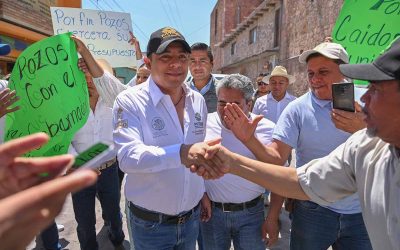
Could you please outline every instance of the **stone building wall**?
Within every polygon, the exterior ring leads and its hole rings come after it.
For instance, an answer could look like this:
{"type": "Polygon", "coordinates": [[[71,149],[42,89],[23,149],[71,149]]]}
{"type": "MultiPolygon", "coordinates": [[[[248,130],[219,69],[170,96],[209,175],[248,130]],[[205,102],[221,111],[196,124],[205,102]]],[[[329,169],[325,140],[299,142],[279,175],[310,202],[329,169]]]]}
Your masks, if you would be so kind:
{"type": "MultiPolygon", "coordinates": [[[[274,9],[281,8],[280,27],[280,40],[277,47],[273,46],[275,15],[274,11],[269,11],[265,13],[255,22],[244,30],[233,40],[221,47],[219,43],[225,39],[232,30],[231,26],[225,28],[217,24],[218,36],[213,33],[215,25],[213,18],[214,11],[218,8],[222,8],[223,4],[232,1],[224,0],[219,0],[211,16],[211,44],[217,60],[214,67],[214,71],[225,73],[242,73],[253,78],[261,72],[271,71],[272,62],[282,65],[288,68],[289,73],[296,76],[296,82],[290,86],[289,91],[298,96],[304,93],[308,90],[308,86],[306,76],[306,67],[298,62],[298,56],[304,51],[312,48],[323,41],[325,37],[330,36],[337,17],[343,4],[343,0],[264,0],[259,5],[271,3],[275,3],[274,9]],[[258,42],[254,44],[248,44],[250,28],[258,26],[258,42]],[[237,54],[231,55],[231,44],[236,41],[236,47],[237,54]],[[268,53],[264,50],[270,50],[268,53]]],[[[228,15],[235,15],[227,9],[228,15]]],[[[218,21],[224,22],[222,18],[218,21]]]]}
{"type": "Polygon", "coordinates": [[[324,41],[325,37],[330,36],[337,17],[343,4],[343,0],[283,0],[283,10],[280,51],[279,58],[280,63],[288,68],[288,72],[296,76],[296,82],[290,88],[291,92],[298,96],[302,94],[308,90],[308,86],[306,76],[306,67],[298,62],[298,56],[304,51],[312,48],[324,41]]]}

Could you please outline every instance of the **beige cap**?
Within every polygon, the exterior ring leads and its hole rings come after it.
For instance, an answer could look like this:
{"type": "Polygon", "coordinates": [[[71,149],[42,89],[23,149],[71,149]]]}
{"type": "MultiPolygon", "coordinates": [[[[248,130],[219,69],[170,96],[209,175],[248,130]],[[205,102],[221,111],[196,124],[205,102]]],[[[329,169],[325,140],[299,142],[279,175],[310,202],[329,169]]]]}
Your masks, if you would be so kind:
{"type": "Polygon", "coordinates": [[[288,74],[286,68],[282,66],[276,66],[273,70],[270,75],[263,77],[262,81],[266,83],[269,83],[270,78],[274,76],[280,76],[285,77],[289,80],[289,84],[293,83],[295,81],[295,77],[291,75],[288,74]]]}
{"type": "Polygon", "coordinates": [[[328,42],[325,42],[318,45],[313,49],[312,50],[308,50],[302,53],[299,58],[300,63],[306,63],[309,56],[317,53],[334,60],[339,59],[346,63],[349,63],[349,58],[347,53],[345,49],[340,44],[328,42]]]}

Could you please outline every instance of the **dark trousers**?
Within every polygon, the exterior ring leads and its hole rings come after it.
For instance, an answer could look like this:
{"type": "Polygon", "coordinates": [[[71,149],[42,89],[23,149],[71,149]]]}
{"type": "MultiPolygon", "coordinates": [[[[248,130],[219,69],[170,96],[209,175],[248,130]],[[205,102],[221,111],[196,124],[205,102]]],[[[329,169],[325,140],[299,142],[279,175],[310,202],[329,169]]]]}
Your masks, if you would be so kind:
{"type": "Polygon", "coordinates": [[[119,204],[120,200],[120,196],[118,174],[118,164],[117,162],[111,166],[101,171],[101,175],[99,177],[97,183],[72,195],[73,206],[77,223],[77,231],[78,237],[82,250],[95,250],[99,248],[96,239],[96,230],[95,226],[96,222],[95,203],[96,194],[97,194],[102,208],[103,217],[107,222],[109,229],[109,237],[113,244],[116,245],[120,244],[124,239],[124,234],[122,230],[122,222],[119,204]]]}
{"type": "Polygon", "coordinates": [[[46,250],[57,250],[61,249],[61,245],[59,243],[59,236],[57,226],[55,222],[53,220],[52,224],[51,224],[40,234],[41,240],[42,238],[43,245],[46,250]]]}

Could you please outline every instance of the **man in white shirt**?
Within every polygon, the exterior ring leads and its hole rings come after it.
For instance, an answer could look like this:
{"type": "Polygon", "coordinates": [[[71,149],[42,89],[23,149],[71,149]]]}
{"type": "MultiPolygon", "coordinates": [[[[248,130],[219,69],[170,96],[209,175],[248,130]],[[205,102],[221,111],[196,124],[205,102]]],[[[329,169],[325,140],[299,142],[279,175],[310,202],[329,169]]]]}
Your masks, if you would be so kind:
{"type": "Polygon", "coordinates": [[[207,117],[207,110],[204,100],[200,94],[190,89],[184,83],[188,69],[190,48],[182,35],[172,27],[166,27],[152,33],[147,48],[147,53],[150,60],[148,66],[151,70],[151,77],[134,91],[128,89],[120,94],[117,98],[114,105],[114,141],[117,147],[119,160],[121,169],[127,174],[125,186],[125,192],[126,198],[129,203],[133,242],[136,250],[149,249],[194,249],[199,230],[199,222],[200,214],[199,203],[204,194],[204,180],[193,174],[184,165],[191,165],[197,162],[207,164],[199,153],[204,152],[205,142],[195,150],[188,151],[189,146],[183,145],[203,141],[205,136],[205,129],[207,117]]]}
{"type": "Polygon", "coordinates": [[[288,74],[286,68],[282,66],[276,66],[270,75],[264,77],[263,80],[265,82],[269,82],[269,84],[271,91],[270,93],[257,99],[255,102],[254,107],[252,111],[254,114],[261,115],[275,123],[278,121],[280,115],[286,107],[290,102],[296,99],[294,96],[290,95],[287,91],[288,86],[295,81],[295,78],[291,75],[288,74]]]}
{"type": "MultiPolygon", "coordinates": [[[[96,233],[95,226],[96,222],[95,201],[97,193],[102,209],[102,213],[108,227],[109,238],[115,247],[121,245],[124,239],[124,234],[122,230],[122,220],[120,216],[120,209],[119,205],[120,199],[119,181],[118,174],[118,163],[116,159],[116,152],[102,162],[98,168],[101,173],[96,184],[72,195],[73,207],[78,225],[77,229],[78,237],[82,249],[98,249],[98,245],[96,241],[96,233]]],[[[81,153],[88,148],[98,142],[105,142],[113,145],[112,132],[112,109],[106,106],[106,104],[98,94],[91,77],[87,78],[91,107],[88,119],[86,123],[75,135],[71,143],[71,151],[77,154],[81,153]]]]}
{"type": "MultiPolygon", "coordinates": [[[[79,241],[82,249],[98,249],[98,245],[96,239],[96,231],[95,226],[96,222],[95,201],[97,193],[102,209],[102,213],[108,228],[109,238],[114,246],[120,246],[123,242],[125,237],[122,228],[122,220],[120,214],[120,196],[118,172],[118,162],[116,159],[116,151],[101,163],[98,168],[101,173],[96,184],[72,195],[73,206],[75,214],[75,218],[78,224],[77,231],[79,241]]],[[[90,73],[85,74],[88,85],[90,107],[90,111],[88,119],[86,123],[75,135],[71,143],[70,152],[77,155],[98,142],[104,142],[109,144],[113,144],[113,138],[112,133],[113,129],[112,116],[112,110],[109,104],[99,94],[93,82],[92,76],[97,78],[103,75],[104,71],[100,67],[94,60],[90,53],[79,39],[73,38],[76,42],[78,51],[86,61],[90,73]]]]}
{"type": "Polygon", "coordinates": [[[136,85],[138,85],[146,81],[150,75],[150,71],[147,67],[145,63],[145,60],[149,60],[147,58],[143,56],[141,50],[139,40],[134,36],[132,32],[128,32],[130,33],[130,38],[129,42],[130,44],[135,46],[136,62],[136,66],[137,70],[136,74],[127,84],[127,86],[132,87],[136,85]]]}
{"type": "MultiPolygon", "coordinates": [[[[203,239],[204,249],[230,249],[232,240],[235,249],[247,249],[252,250],[261,249],[265,249],[265,243],[262,236],[261,231],[264,219],[264,208],[262,196],[265,190],[264,188],[235,175],[228,174],[217,180],[211,180],[205,182],[207,194],[211,201],[212,207],[212,216],[209,221],[201,224],[201,228],[203,239]]],[[[227,103],[236,103],[251,120],[256,116],[250,112],[254,90],[251,80],[243,75],[235,74],[226,76],[216,84],[217,100],[217,112],[208,114],[207,125],[206,140],[218,138],[222,138],[221,144],[232,151],[256,160],[256,158],[248,148],[236,138],[231,130],[229,125],[224,122],[223,118],[225,114],[224,108],[227,103]]],[[[258,123],[255,134],[262,143],[266,145],[271,142],[274,124],[267,119],[263,119],[258,123]]],[[[279,228],[276,226],[274,234],[278,234],[279,228]]],[[[277,219],[280,210],[276,210],[277,214],[277,219]]]]}

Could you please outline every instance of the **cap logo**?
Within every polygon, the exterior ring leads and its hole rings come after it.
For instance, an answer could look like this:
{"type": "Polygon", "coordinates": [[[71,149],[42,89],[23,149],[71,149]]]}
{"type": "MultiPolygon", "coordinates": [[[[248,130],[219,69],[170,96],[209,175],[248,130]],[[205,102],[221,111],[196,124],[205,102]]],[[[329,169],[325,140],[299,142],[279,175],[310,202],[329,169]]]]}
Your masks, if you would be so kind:
{"type": "Polygon", "coordinates": [[[175,36],[181,37],[181,36],[175,29],[168,27],[166,28],[165,28],[161,31],[161,35],[164,40],[164,38],[173,37],[177,37],[175,36]]]}

